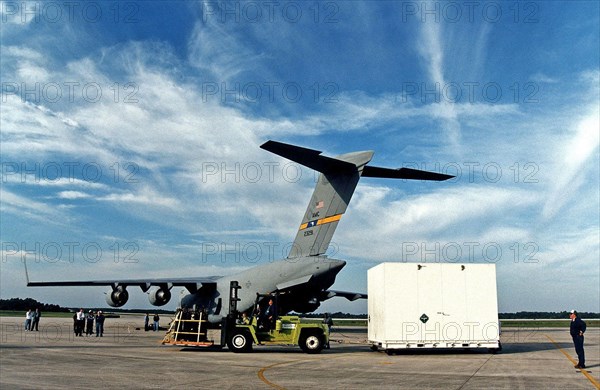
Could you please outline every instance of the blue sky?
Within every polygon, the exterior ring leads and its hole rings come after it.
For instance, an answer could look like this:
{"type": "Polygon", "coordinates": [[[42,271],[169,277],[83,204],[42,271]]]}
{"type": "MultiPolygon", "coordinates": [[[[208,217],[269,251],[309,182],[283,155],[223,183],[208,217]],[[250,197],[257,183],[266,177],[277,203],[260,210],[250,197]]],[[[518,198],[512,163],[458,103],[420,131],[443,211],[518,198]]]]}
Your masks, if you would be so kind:
{"type": "MultiPolygon", "coordinates": [[[[1,222],[2,257],[0,295],[4,298],[19,296],[72,306],[105,306],[103,288],[26,289],[22,258],[27,258],[31,280],[60,280],[223,275],[286,256],[315,183],[315,173],[259,149],[268,138],[321,150],[330,155],[368,149],[376,150],[372,164],[390,167],[407,166],[457,175],[455,179],[442,183],[363,179],[334,237],[330,256],[349,261],[334,284],[335,289],[366,291],[366,270],[383,261],[496,263],[500,311],[577,309],[600,312],[599,77],[599,3],[591,1],[513,2],[410,2],[406,1],[234,2],[133,1],[129,2],[1,2],[1,222]]],[[[366,312],[366,303],[332,299],[319,310],[366,312]]],[[[145,294],[134,288],[127,307],[148,307],[145,294]]]]}

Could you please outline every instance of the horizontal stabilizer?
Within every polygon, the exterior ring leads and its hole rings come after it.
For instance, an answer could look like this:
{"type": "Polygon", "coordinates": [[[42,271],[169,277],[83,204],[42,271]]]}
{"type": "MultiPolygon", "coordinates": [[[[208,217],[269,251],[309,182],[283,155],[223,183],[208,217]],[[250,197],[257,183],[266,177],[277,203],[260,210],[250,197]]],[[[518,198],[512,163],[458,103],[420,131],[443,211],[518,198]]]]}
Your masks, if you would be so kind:
{"type": "MultiPolygon", "coordinates": [[[[323,156],[321,151],[306,148],[270,140],[261,145],[263,149],[315,170],[321,173],[297,233],[291,249],[288,258],[295,258],[307,256],[318,256],[325,253],[342,216],[345,212],[361,177],[442,181],[454,177],[449,175],[408,168],[393,169],[368,166],[374,154],[373,150],[356,151],[332,157],[323,156]]],[[[354,295],[346,294],[346,298],[355,300],[354,295]]]]}
{"type": "Polygon", "coordinates": [[[402,168],[394,169],[370,166],[367,165],[363,170],[362,175],[364,177],[389,178],[400,179],[422,180],[439,181],[447,180],[455,176],[408,168],[402,168]]]}
{"type": "Polygon", "coordinates": [[[260,146],[261,148],[300,164],[308,167],[322,173],[337,171],[337,172],[350,171],[354,171],[357,169],[355,164],[338,159],[322,156],[320,151],[283,143],[270,140],[260,146]]]}

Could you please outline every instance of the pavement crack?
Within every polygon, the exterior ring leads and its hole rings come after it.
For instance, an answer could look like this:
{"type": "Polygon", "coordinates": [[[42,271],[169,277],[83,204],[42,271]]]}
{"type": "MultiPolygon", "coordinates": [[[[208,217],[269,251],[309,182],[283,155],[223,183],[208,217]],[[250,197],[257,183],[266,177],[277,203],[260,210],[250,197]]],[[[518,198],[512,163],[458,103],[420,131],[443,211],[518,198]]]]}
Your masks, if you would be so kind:
{"type": "Polygon", "coordinates": [[[462,390],[467,383],[482,369],[484,365],[485,365],[491,360],[494,355],[490,355],[481,365],[460,387],[456,390],[462,390]]]}

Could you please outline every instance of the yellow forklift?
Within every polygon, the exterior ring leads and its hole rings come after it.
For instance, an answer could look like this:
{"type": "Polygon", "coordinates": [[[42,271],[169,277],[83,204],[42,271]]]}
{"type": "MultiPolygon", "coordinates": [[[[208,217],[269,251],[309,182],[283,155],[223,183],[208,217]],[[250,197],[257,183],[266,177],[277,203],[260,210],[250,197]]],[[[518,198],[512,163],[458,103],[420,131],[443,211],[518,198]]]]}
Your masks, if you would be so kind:
{"type": "MultiPolygon", "coordinates": [[[[221,320],[221,338],[220,347],[227,346],[230,351],[238,353],[251,351],[253,344],[260,345],[297,345],[306,353],[320,353],[323,348],[329,341],[329,332],[327,324],[311,322],[307,322],[299,317],[291,315],[279,316],[276,310],[271,319],[261,317],[260,313],[255,313],[250,317],[243,319],[237,309],[239,282],[231,281],[230,286],[229,314],[221,320]]],[[[206,313],[194,310],[178,309],[175,318],[171,323],[168,331],[163,340],[162,344],[196,347],[205,347],[216,346],[213,340],[208,340],[207,335],[208,323],[206,313]]],[[[255,308],[265,301],[273,300],[275,309],[277,306],[279,294],[257,294],[255,308]]]]}

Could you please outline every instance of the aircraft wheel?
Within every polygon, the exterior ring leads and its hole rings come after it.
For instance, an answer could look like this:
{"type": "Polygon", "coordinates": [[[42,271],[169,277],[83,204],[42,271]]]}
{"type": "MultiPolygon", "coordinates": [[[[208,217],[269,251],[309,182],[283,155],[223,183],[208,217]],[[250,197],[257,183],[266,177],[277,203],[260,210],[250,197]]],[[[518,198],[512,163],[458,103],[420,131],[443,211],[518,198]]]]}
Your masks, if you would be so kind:
{"type": "Polygon", "coordinates": [[[306,334],[301,336],[299,343],[302,350],[306,353],[313,354],[320,353],[324,346],[323,339],[321,335],[314,333],[306,334]]]}
{"type": "Polygon", "coordinates": [[[231,351],[236,353],[245,352],[250,352],[252,349],[252,340],[250,336],[247,332],[239,331],[234,333],[227,343],[228,347],[231,351]]]}

